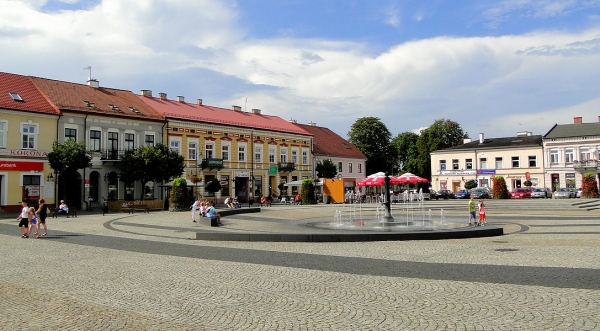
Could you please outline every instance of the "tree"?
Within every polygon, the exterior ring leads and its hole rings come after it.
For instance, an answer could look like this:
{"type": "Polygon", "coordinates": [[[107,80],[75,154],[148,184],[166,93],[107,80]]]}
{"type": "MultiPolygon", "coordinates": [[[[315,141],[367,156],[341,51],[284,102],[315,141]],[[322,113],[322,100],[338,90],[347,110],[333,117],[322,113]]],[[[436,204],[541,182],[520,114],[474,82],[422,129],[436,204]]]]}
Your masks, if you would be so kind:
{"type": "Polygon", "coordinates": [[[396,149],[392,147],[390,143],[392,136],[387,127],[381,122],[379,118],[373,117],[364,117],[357,120],[351,127],[348,133],[349,141],[353,144],[367,157],[366,168],[366,173],[385,172],[389,172],[393,170],[394,162],[396,158],[396,149]]]}
{"type": "Polygon", "coordinates": [[[206,191],[210,193],[214,196],[216,195],[214,194],[222,189],[220,182],[220,181],[215,178],[205,184],[205,187],[206,191]]]}
{"type": "Polygon", "coordinates": [[[337,174],[337,166],[329,159],[322,161],[318,162],[315,171],[316,169],[316,174],[318,178],[325,178],[329,179],[334,178],[337,174]]]}
{"type": "Polygon", "coordinates": [[[508,191],[504,177],[500,176],[495,176],[493,179],[493,198],[496,199],[507,199],[511,196],[510,195],[508,191]]]}
{"type": "Polygon", "coordinates": [[[437,150],[440,150],[464,144],[463,143],[465,138],[469,138],[467,134],[465,134],[459,124],[453,121],[444,119],[437,119],[431,126],[426,129],[422,130],[417,142],[418,154],[418,169],[417,173],[426,178],[431,178],[431,160],[430,153],[437,150]]]}
{"type": "Polygon", "coordinates": [[[584,174],[582,184],[582,197],[587,198],[594,198],[598,196],[597,182],[596,181],[595,174],[590,172],[591,173],[588,173],[584,174]]]}
{"type": "Polygon", "coordinates": [[[316,204],[315,191],[315,187],[312,179],[304,179],[302,182],[301,192],[301,196],[302,204],[316,204]]]}
{"type": "Polygon", "coordinates": [[[466,180],[464,187],[469,190],[477,187],[477,183],[476,185],[475,180],[468,180],[467,182],[466,180]]]}
{"type": "Polygon", "coordinates": [[[52,148],[52,152],[49,153],[47,157],[51,168],[56,172],[57,176],[62,173],[69,171],[81,169],[92,166],[91,162],[92,158],[92,152],[87,150],[84,142],[77,142],[74,140],[70,139],[61,144],[57,141],[54,141],[52,148]]]}
{"type": "Polygon", "coordinates": [[[416,133],[410,132],[404,132],[399,134],[391,140],[391,145],[396,151],[398,157],[395,162],[393,172],[398,173],[402,172],[419,173],[418,168],[418,153],[417,142],[419,137],[416,133]]]}
{"type": "MultiPolygon", "coordinates": [[[[118,164],[121,179],[126,182],[132,182],[139,181],[144,188],[146,183],[150,181],[158,182],[167,181],[171,178],[181,176],[184,170],[184,159],[182,155],[162,144],[158,144],[155,146],[142,146],[132,151],[125,153],[118,164]]],[[[141,200],[144,199],[143,189],[141,192],[141,200]]]]}
{"type": "Polygon", "coordinates": [[[169,211],[175,211],[184,210],[188,208],[189,199],[187,187],[187,181],[183,178],[174,178],[173,183],[169,200],[169,211]]]}
{"type": "Polygon", "coordinates": [[[527,180],[523,182],[523,185],[529,188],[534,184],[529,180],[527,180]]]}

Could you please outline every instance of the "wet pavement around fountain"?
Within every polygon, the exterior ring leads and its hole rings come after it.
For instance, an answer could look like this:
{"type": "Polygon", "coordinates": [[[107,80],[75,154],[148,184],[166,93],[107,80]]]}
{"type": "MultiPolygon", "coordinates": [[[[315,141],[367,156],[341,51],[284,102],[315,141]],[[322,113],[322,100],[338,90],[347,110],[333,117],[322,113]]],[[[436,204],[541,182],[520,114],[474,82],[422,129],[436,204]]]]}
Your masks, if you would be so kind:
{"type": "MultiPolygon", "coordinates": [[[[260,213],[236,215],[223,218],[224,227],[212,228],[192,223],[188,212],[175,213],[163,212],[139,213],[81,214],[76,218],[48,219],[49,235],[41,239],[20,239],[15,217],[0,219],[0,290],[0,325],[9,330],[400,330],[408,329],[513,330],[600,330],[600,232],[600,211],[588,211],[572,206],[572,200],[486,201],[489,224],[504,228],[505,236],[454,240],[320,243],[205,241],[192,239],[196,231],[251,231],[259,233],[316,231],[305,224],[334,220],[343,205],[293,206],[279,205],[262,209],[260,213]]],[[[442,207],[449,221],[467,225],[466,200],[424,202],[424,210],[440,215],[442,207]]],[[[401,204],[391,206],[395,218],[405,211],[401,204]]],[[[364,206],[366,216],[377,215],[374,206],[364,206]]]]}

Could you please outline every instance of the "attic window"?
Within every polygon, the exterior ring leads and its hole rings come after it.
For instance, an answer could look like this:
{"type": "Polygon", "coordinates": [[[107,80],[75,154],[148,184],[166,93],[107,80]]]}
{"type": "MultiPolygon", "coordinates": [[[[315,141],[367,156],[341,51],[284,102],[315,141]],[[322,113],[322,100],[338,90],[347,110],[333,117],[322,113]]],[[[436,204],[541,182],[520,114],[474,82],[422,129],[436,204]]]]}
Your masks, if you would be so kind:
{"type": "Polygon", "coordinates": [[[94,103],[89,101],[83,100],[84,104],[88,107],[94,107],[95,105],[94,103]]]}
{"type": "Polygon", "coordinates": [[[197,131],[194,129],[190,129],[190,133],[194,133],[197,131]]]}
{"type": "Polygon", "coordinates": [[[20,102],[24,102],[23,98],[17,93],[15,92],[9,92],[10,97],[15,101],[20,102]]]}
{"type": "Polygon", "coordinates": [[[129,110],[135,113],[140,113],[139,110],[138,110],[133,107],[129,106],[129,108],[128,106],[129,110]]]}
{"type": "Polygon", "coordinates": [[[173,131],[178,131],[178,128],[172,128],[173,131]]]}
{"type": "Polygon", "coordinates": [[[111,104],[107,105],[111,108],[111,110],[117,111],[121,111],[119,107],[115,105],[111,104]]]}
{"type": "Polygon", "coordinates": [[[348,144],[344,143],[341,144],[347,149],[351,149],[351,148],[348,144]]]}

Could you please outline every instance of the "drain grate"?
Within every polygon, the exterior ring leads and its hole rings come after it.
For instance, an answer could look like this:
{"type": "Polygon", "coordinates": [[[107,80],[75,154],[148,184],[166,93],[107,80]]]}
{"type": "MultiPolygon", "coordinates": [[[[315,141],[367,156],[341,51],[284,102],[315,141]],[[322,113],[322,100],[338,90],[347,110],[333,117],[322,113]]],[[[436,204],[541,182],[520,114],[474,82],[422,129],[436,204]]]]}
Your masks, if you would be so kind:
{"type": "Polygon", "coordinates": [[[503,248],[499,249],[495,249],[495,251],[502,252],[506,252],[519,251],[519,249],[509,248],[503,248]]]}

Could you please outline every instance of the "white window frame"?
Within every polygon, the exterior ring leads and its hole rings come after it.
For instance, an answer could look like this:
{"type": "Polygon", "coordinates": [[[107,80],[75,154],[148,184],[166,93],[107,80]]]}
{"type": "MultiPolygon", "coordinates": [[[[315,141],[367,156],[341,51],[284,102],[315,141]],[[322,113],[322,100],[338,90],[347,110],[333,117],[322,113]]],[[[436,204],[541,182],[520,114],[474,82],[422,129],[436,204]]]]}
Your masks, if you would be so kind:
{"type": "Polygon", "coordinates": [[[550,155],[549,159],[551,164],[554,164],[559,163],[559,150],[557,149],[550,149],[549,153],[550,155]]]}
{"type": "Polygon", "coordinates": [[[487,169],[487,157],[483,157],[479,159],[480,167],[480,169],[487,169]]]}
{"type": "Polygon", "coordinates": [[[125,132],[123,134],[123,150],[126,151],[131,151],[135,150],[136,146],[136,135],[135,131],[131,130],[125,130],[125,132]],[[131,142],[132,142],[132,146],[127,146],[128,139],[126,141],[127,135],[132,135],[133,139],[131,142]]]}
{"type": "Polygon", "coordinates": [[[579,161],[585,161],[593,159],[593,154],[594,156],[593,149],[590,147],[581,147],[579,151],[580,159],[579,161]]]}
{"type": "Polygon", "coordinates": [[[445,170],[447,169],[446,160],[439,160],[439,169],[441,170],[445,170]]]}
{"type": "Polygon", "coordinates": [[[155,146],[156,144],[156,136],[154,132],[150,132],[146,131],[148,132],[144,132],[144,145],[147,146],[155,146]],[[151,136],[152,138],[153,136],[152,143],[153,144],[149,144],[147,138],[151,136]]]}
{"type": "Polygon", "coordinates": [[[188,160],[191,160],[198,161],[198,152],[199,140],[196,138],[188,138],[187,155],[188,160]]]}
{"type": "Polygon", "coordinates": [[[263,153],[262,154],[263,148],[263,146],[261,145],[256,145],[255,143],[254,148],[254,162],[259,164],[262,163],[262,159],[263,153]]]}
{"type": "Polygon", "coordinates": [[[298,164],[298,148],[292,148],[291,153],[291,162],[295,164],[298,164]]]}
{"type": "Polygon", "coordinates": [[[238,149],[237,147],[238,153],[238,162],[247,162],[246,154],[247,148],[247,144],[245,143],[238,143],[238,149]]]}
{"type": "Polygon", "coordinates": [[[6,142],[8,130],[8,121],[4,120],[0,120],[0,148],[6,148],[6,142]]]}
{"type": "Polygon", "coordinates": [[[203,155],[205,159],[211,158],[215,158],[215,143],[213,142],[205,142],[205,150],[203,155]]]}
{"type": "Polygon", "coordinates": [[[495,169],[503,169],[503,157],[495,157],[495,169]]]}
{"type": "Polygon", "coordinates": [[[29,122],[21,122],[20,127],[20,139],[21,137],[20,143],[21,149],[26,149],[37,150],[38,139],[39,131],[39,125],[38,123],[34,123],[31,121],[27,121],[29,122]],[[27,140],[27,147],[23,147],[24,139],[27,134],[28,138],[31,135],[33,146],[29,148],[29,145],[31,141],[27,140]],[[33,128],[34,133],[24,133],[25,126],[29,129],[33,128]]]}
{"type": "Polygon", "coordinates": [[[339,161],[337,163],[337,172],[340,173],[343,171],[343,162],[339,161]]]}
{"type": "Polygon", "coordinates": [[[459,170],[460,168],[460,166],[459,159],[452,159],[452,170],[459,170]]]}
{"type": "Polygon", "coordinates": [[[528,166],[531,168],[537,168],[537,156],[535,155],[529,155],[528,158],[528,166]],[[532,160],[533,162],[533,167],[532,164],[532,160]]]}
{"type": "Polygon", "coordinates": [[[287,163],[287,147],[281,147],[280,150],[280,162],[283,163],[287,163]]]}
{"type": "Polygon", "coordinates": [[[564,152],[565,158],[565,163],[573,163],[575,153],[574,148],[565,148],[565,154],[564,152]]]}
{"type": "Polygon", "coordinates": [[[228,142],[223,141],[222,143],[221,141],[221,157],[223,161],[230,161],[231,157],[231,144],[227,141],[228,142]]]}
{"type": "Polygon", "coordinates": [[[102,128],[98,127],[90,127],[86,138],[88,141],[88,147],[91,151],[98,152],[102,150],[103,143],[102,138],[103,140],[103,133],[102,128]],[[99,132],[100,132],[100,135],[98,139],[98,147],[96,150],[95,147],[91,144],[92,140],[91,133],[92,131],[99,132]]]}
{"type": "Polygon", "coordinates": [[[304,149],[302,149],[302,163],[303,165],[307,165],[308,163],[308,150],[304,149]]]}
{"type": "Polygon", "coordinates": [[[348,172],[349,174],[353,173],[353,164],[352,162],[348,162],[348,172]]]}
{"type": "Polygon", "coordinates": [[[175,151],[181,155],[181,146],[182,138],[180,137],[169,136],[169,148],[174,151],[175,151]]]}
{"type": "Polygon", "coordinates": [[[520,168],[520,157],[518,156],[511,156],[511,167],[514,168],[520,168]]]}
{"type": "Polygon", "coordinates": [[[362,163],[358,163],[357,167],[358,165],[358,173],[362,173],[362,163]]]}
{"type": "Polygon", "coordinates": [[[276,147],[274,146],[269,146],[269,163],[273,164],[276,163],[276,157],[275,159],[276,153],[276,147]]]}
{"type": "Polygon", "coordinates": [[[465,168],[466,170],[470,170],[473,169],[473,160],[472,158],[469,158],[465,159],[465,168]]]}
{"type": "Polygon", "coordinates": [[[67,141],[66,130],[67,129],[75,130],[75,142],[79,141],[78,140],[78,126],[76,125],[69,124],[65,124],[63,128],[63,141],[67,141]]]}

